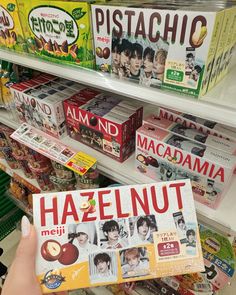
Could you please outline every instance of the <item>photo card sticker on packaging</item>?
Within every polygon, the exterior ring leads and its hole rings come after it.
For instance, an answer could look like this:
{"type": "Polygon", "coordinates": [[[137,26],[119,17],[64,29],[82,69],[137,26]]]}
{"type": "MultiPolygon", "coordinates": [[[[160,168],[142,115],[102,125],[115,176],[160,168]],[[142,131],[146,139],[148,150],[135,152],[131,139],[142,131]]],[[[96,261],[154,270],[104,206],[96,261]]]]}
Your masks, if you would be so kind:
{"type": "Polygon", "coordinates": [[[65,290],[98,286],[102,285],[115,284],[179,274],[203,271],[203,260],[191,187],[189,179],[159,183],[113,187],[89,190],[37,194],[33,196],[34,206],[34,222],[38,236],[39,244],[37,255],[36,272],[44,293],[57,292],[65,290]],[[182,237],[176,225],[181,218],[185,220],[186,236],[182,237]]]}

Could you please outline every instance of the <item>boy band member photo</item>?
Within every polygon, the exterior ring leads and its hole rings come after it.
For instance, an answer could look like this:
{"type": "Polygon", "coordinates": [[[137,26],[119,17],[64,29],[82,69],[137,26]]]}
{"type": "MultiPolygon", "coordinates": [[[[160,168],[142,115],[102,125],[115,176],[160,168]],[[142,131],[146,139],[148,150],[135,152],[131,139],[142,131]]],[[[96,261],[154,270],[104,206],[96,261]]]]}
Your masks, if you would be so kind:
{"type": "Polygon", "coordinates": [[[117,221],[113,220],[108,220],[110,221],[107,221],[103,224],[102,229],[103,233],[107,240],[101,244],[101,247],[104,249],[112,249],[123,248],[127,246],[128,245],[128,241],[120,236],[121,230],[120,226],[117,221]]]}
{"type": "Polygon", "coordinates": [[[133,233],[131,237],[131,243],[135,245],[142,244],[148,244],[152,242],[152,239],[151,224],[153,228],[153,223],[151,219],[147,216],[140,216],[135,220],[134,225],[133,233]]]}
{"type": "Polygon", "coordinates": [[[124,257],[125,263],[122,267],[122,274],[123,278],[142,276],[148,275],[150,272],[149,266],[149,262],[148,258],[143,257],[141,260],[141,248],[131,248],[124,251],[124,257]]]}
{"type": "Polygon", "coordinates": [[[114,283],[117,279],[117,277],[113,272],[111,255],[115,254],[110,252],[107,253],[104,252],[96,254],[92,260],[90,256],[90,271],[91,281],[94,282],[99,282],[114,281],[114,283]]]}

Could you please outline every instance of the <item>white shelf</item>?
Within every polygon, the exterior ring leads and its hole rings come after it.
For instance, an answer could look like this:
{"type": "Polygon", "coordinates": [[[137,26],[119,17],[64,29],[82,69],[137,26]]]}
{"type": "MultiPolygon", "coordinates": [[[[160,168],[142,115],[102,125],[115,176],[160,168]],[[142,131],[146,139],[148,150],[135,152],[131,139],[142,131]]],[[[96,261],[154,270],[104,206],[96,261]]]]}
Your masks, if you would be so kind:
{"type": "MultiPolygon", "coordinates": [[[[0,169],[4,170],[7,174],[11,176],[16,175],[22,180],[26,182],[25,183],[29,188],[34,189],[40,191],[42,191],[41,190],[36,180],[34,179],[27,178],[24,174],[22,170],[18,169],[11,169],[10,167],[4,159],[0,159],[0,169]]],[[[0,120],[1,122],[1,118],[0,120]]]]}
{"type": "Polygon", "coordinates": [[[60,64],[44,61],[35,57],[24,54],[20,54],[13,52],[0,50],[0,59],[6,60],[18,64],[45,72],[65,78],[107,91],[142,101],[148,103],[165,107],[184,112],[231,126],[236,127],[236,85],[235,81],[236,71],[236,66],[233,67],[227,77],[209,93],[199,100],[189,97],[177,94],[173,92],[165,91],[143,87],[133,83],[113,78],[108,75],[88,69],[84,69],[74,66],[60,65],[60,64]]]}

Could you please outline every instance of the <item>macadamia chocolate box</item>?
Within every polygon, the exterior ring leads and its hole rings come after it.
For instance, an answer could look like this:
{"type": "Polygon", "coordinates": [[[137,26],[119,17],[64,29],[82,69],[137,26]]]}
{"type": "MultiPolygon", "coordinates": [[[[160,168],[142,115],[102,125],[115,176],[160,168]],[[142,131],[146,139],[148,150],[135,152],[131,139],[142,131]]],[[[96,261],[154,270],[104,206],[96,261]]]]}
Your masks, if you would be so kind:
{"type": "Polygon", "coordinates": [[[34,0],[30,1],[26,0],[18,0],[21,10],[21,19],[24,24],[25,33],[28,47],[30,52],[49,61],[56,61],[59,63],[68,63],[88,68],[94,68],[93,39],[91,34],[90,19],[90,4],[86,2],[74,1],[53,0],[49,1],[41,0],[34,0]]]}
{"type": "Polygon", "coordinates": [[[220,137],[215,136],[211,134],[207,134],[195,129],[193,129],[190,127],[183,126],[182,124],[171,121],[158,116],[154,114],[152,114],[145,118],[143,122],[148,124],[152,124],[157,127],[171,132],[195,141],[200,143],[201,144],[223,151],[226,153],[232,154],[236,155],[236,142],[231,141],[220,137]]]}
{"type": "Polygon", "coordinates": [[[201,144],[153,125],[145,124],[136,131],[136,142],[135,169],[147,176],[156,180],[163,181],[188,178],[191,179],[192,187],[195,200],[212,208],[216,209],[225,195],[225,193],[229,186],[236,162],[236,157],[223,152],[201,144]]]}
{"type": "Polygon", "coordinates": [[[97,4],[92,5],[92,11],[93,29],[96,60],[96,68],[105,72],[111,72],[115,76],[120,78],[129,79],[143,85],[147,86],[170,89],[197,97],[206,92],[211,71],[212,61],[215,55],[221,33],[222,24],[224,20],[225,13],[224,9],[191,6],[181,7],[177,5],[170,8],[168,6],[155,4],[147,4],[127,5],[127,7],[113,5],[108,6],[97,4]]]}
{"type": "Polygon", "coordinates": [[[0,47],[22,52],[23,51],[27,51],[27,47],[25,43],[24,34],[21,24],[19,16],[19,11],[18,6],[16,0],[1,0],[0,5],[0,47]]]}
{"type": "Polygon", "coordinates": [[[111,188],[37,194],[33,195],[34,220],[38,241],[36,260],[36,274],[42,289],[42,293],[57,293],[74,289],[93,287],[104,285],[127,283],[161,277],[200,272],[204,271],[204,266],[197,221],[191,186],[189,180],[176,181],[147,184],[123,186],[111,188]],[[111,237],[110,232],[118,232],[111,237]],[[184,223],[184,227],[179,226],[180,222],[184,223]]]}
{"type": "Polygon", "coordinates": [[[192,128],[202,132],[206,134],[209,134],[222,138],[232,141],[236,142],[236,128],[231,127],[205,119],[204,119],[188,114],[175,111],[165,108],[160,107],[159,110],[159,116],[165,119],[167,119],[176,123],[182,124],[183,126],[192,128]]]}

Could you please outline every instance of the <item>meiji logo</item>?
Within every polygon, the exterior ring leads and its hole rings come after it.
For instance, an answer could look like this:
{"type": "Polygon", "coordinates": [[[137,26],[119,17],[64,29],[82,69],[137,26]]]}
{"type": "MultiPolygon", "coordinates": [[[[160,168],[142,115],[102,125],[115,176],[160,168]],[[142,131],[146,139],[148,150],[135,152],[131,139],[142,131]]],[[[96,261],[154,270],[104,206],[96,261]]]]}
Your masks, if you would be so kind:
{"type": "Polygon", "coordinates": [[[6,9],[4,9],[0,4],[0,29],[6,28],[9,29],[13,29],[14,27],[14,23],[13,19],[6,9]]]}
{"type": "Polygon", "coordinates": [[[118,136],[119,132],[119,130],[117,126],[111,122],[107,121],[106,119],[102,119],[95,116],[89,117],[88,113],[84,112],[82,112],[78,109],[74,108],[71,108],[68,106],[66,113],[67,118],[72,118],[73,120],[85,125],[89,127],[91,127],[103,133],[106,133],[110,135],[111,136],[118,136]]]}
{"type": "Polygon", "coordinates": [[[50,40],[53,42],[55,41],[61,46],[63,42],[67,41],[69,45],[73,44],[78,38],[79,32],[77,24],[72,16],[68,13],[64,11],[59,8],[47,6],[40,6],[32,9],[28,16],[28,22],[32,32],[39,39],[43,37],[47,42],[50,40]]]}

